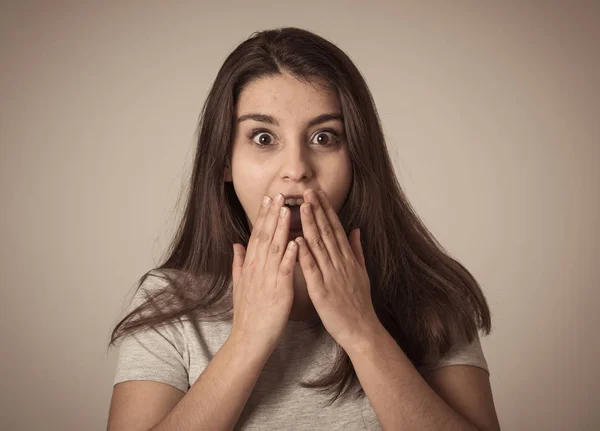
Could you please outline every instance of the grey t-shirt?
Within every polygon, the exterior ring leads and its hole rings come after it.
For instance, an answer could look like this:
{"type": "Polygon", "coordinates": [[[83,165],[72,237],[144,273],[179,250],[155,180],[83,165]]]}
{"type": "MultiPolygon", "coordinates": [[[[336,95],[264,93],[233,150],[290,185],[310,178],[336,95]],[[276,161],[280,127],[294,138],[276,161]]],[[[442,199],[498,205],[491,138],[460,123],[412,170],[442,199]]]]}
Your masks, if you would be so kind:
{"type": "MultiPolygon", "coordinates": [[[[272,430],[276,429],[295,430],[382,430],[381,425],[366,396],[356,400],[352,396],[345,399],[339,399],[329,407],[325,403],[332,395],[301,387],[297,382],[310,381],[330,369],[335,357],[337,346],[334,340],[322,326],[315,326],[315,321],[288,321],[286,329],[264,367],[248,400],[235,426],[235,430],[272,430]]],[[[184,321],[126,336],[121,340],[114,384],[131,380],[149,380],[168,384],[184,392],[194,383],[229,336],[231,329],[232,321],[199,322],[200,335],[189,321],[184,321]]],[[[452,352],[428,369],[458,364],[477,366],[489,372],[478,336],[471,344],[455,347],[452,352]]],[[[143,291],[159,288],[163,280],[149,276],[134,297],[129,310],[141,303],[143,291]]]]}

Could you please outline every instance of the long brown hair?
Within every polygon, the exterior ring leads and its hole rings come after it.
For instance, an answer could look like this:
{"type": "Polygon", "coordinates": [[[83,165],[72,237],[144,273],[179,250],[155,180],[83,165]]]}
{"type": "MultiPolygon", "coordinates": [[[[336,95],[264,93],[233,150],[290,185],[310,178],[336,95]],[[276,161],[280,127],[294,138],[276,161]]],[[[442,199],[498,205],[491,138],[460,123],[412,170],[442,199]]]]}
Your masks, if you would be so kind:
{"type": "MultiPolygon", "coordinates": [[[[163,263],[140,278],[138,287],[150,276],[163,276],[166,287],[151,295],[117,324],[111,335],[110,345],[123,336],[137,331],[171,323],[182,318],[188,319],[198,328],[196,320],[230,319],[233,314],[230,285],[234,243],[240,243],[247,247],[250,231],[245,214],[231,183],[224,182],[224,171],[229,162],[235,130],[235,107],[241,91],[254,80],[287,72],[309,84],[320,78],[336,91],[340,100],[353,171],[353,180],[348,197],[339,215],[348,235],[352,229],[360,228],[362,245],[370,281],[373,304],[380,321],[416,367],[434,362],[449,351],[455,343],[472,341],[480,330],[489,335],[491,328],[490,312],[484,295],[474,277],[437,242],[410,205],[397,179],[390,159],[373,99],[364,79],[349,57],[334,44],[315,34],[299,28],[288,27],[255,32],[229,55],[220,69],[203,107],[199,122],[196,154],[182,220],[163,263]]],[[[313,388],[333,394],[330,402],[348,394],[358,385],[357,398],[364,395],[349,357],[338,344],[338,355],[330,373],[313,382],[300,382],[303,387],[313,388]]]]}

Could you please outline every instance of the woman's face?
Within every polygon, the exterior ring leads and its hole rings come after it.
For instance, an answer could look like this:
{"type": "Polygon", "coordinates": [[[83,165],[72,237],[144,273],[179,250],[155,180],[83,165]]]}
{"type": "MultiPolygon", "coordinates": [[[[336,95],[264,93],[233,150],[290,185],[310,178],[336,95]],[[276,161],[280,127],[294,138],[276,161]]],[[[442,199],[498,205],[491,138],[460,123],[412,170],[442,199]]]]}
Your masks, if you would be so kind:
{"type": "MultiPolygon", "coordinates": [[[[322,122],[311,124],[312,121],[325,114],[331,114],[341,117],[341,108],[338,96],[335,92],[324,88],[316,89],[311,85],[302,83],[288,73],[260,79],[251,83],[241,92],[236,109],[234,142],[232,147],[231,170],[226,170],[225,181],[232,181],[236,194],[244,209],[251,229],[257,216],[263,196],[267,195],[274,199],[279,192],[285,196],[302,195],[307,188],[324,190],[337,213],[341,210],[349,192],[352,180],[352,169],[342,120],[329,118],[322,122]]],[[[290,235],[290,241],[296,235],[290,235]]]]}

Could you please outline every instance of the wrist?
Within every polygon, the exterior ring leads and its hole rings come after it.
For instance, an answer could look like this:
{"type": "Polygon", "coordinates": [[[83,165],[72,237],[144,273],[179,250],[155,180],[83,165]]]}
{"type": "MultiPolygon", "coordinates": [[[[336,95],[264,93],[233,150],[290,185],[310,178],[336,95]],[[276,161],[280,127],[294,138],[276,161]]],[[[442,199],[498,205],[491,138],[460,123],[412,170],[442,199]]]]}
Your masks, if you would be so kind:
{"type": "Polygon", "coordinates": [[[365,353],[365,351],[372,351],[382,338],[386,337],[391,337],[385,328],[377,318],[371,320],[368,324],[362,325],[359,330],[354,333],[352,337],[350,337],[340,345],[349,355],[358,354],[360,355],[365,353]]]}
{"type": "Polygon", "coordinates": [[[239,331],[231,331],[231,332],[226,342],[234,346],[235,351],[245,355],[261,358],[270,356],[276,345],[276,341],[272,341],[267,337],[262,337],[254,335],[250,333],[239,331]]]}

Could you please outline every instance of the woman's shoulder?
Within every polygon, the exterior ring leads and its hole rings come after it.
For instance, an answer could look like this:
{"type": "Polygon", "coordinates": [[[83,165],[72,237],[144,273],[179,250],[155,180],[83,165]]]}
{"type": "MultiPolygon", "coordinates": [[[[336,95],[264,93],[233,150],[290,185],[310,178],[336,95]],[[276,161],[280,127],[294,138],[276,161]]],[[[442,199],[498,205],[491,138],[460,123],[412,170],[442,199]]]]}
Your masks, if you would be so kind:
{"type": "Polygon", "coordinates": [[[137,283],[137,287],[131,296],[129,303],[132,310],[145,303],[153,307],[157,307],[162,312],[173,312],[187,308],[201,297],[204,288],[202,287],[205,282],[204,277],[199,277],[193,276],[178,270],[159,268],[155,268],[150,270],[141,276],[137,283]]]}
{"type": "Polygon", "coordinates": [[[434,363],[424,365],[419,368],[419,372],[422,374],[437,368],[454,365],[466,365],[475,366],[484,369],[489,375],[490,373],[489,368],[484,354],[479,335],[477,332],[471,341],[465,340],[457,341],[447,353],[434,363]]]}

